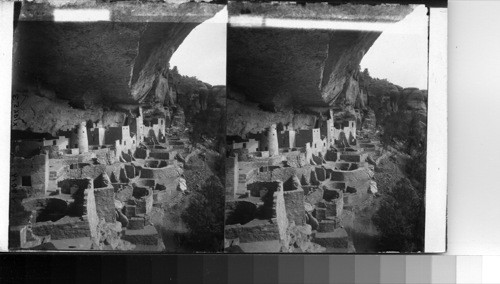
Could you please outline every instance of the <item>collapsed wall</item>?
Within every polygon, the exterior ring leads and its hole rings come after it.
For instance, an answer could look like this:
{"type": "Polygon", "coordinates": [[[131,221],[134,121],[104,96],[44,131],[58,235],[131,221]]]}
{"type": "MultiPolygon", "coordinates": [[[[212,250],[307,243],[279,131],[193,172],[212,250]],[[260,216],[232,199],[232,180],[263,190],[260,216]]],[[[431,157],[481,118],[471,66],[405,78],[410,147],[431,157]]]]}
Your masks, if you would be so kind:
{"type": "Polygon", "coordinates": [[[238,244],[244,251],[251,252],[262,252],[263,247],[270,252],[279,252],[282,244],[287,238],[287,229],[289,224],[286,212],[284,195],[283,194],[283,187],[281,182],[272,182],[268,183],[262,182],[255,182],[249,189],[250,196],[256,197],[260,197],[262,202],[248,201],[238,200],[226,201],[226,214],[224,230],[225,239],[233,244],[238,244]]]}
{"type": "MultiPolygon", "coordinates": [[[[94,190],[90,184],[88,188],[82,188],[77,192],[74,193],[75,197],[74,201],[68,205],[67,211],[60,212],[64,215],[54,221],[42,219],[41,222],[36,222],[30,226],[34,235],[39,236],[50,236],[50,239],[57,240],[79,238],[92,238],[97,237],[97,226],[99,222],[99,218],[97,212],[97,206],[94,193],[94,190]]],[[[26,210],[30,210],[29,204],[27,206],[26,210]]]]}

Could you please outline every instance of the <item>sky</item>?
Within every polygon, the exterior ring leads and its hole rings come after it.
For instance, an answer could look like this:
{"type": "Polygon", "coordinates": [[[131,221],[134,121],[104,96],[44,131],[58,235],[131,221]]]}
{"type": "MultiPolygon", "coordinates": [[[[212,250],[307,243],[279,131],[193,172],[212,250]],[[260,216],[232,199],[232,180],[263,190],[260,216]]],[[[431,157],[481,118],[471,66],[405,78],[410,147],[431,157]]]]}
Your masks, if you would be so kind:
{"type": "Polygon", "coordinates": [[[170,61],[170,68],[177,67],[181,75],[196,76],[199,80],[212,85],[226,85],[226,40],[227,14],[227,8],[225,7],[212,18],[198,25],[186,38],[173,55],[170,61]]]}
{"type": "Polygon", "coordinates": [[[407,16],[402,20],[392,25],[382,33],[365,55],[361,62],[361,70],[368,68],[371,77],[386,79],[391,82],[402,87],[416,87],[420,89],[427,89],[427,73],[428,25],[427,10],[424,5],[419,5],[407,16]]]}

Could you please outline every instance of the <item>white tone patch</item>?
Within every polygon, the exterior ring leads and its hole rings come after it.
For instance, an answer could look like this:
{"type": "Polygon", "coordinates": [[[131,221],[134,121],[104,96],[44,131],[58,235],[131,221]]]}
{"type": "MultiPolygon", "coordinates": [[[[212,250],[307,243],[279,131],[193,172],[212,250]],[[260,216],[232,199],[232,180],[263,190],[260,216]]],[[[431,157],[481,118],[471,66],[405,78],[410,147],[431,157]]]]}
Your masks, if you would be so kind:
{"type": "Polygon", "coordinates": [[[447,184],[447,9],[439,8],[432,8],[430,12],[429,57],[428,102],[427,153],[427,162],[426,199],[425,242],[425,252],[433,252],[437,253],[446,251],[446,228],[447,184]]]}
{"type": "Polygon", "coordinates": [[[106,21],[110,21],[110,11],[105,9],[55,9],[53,15],[55,22],[87,22],[106,21]]]}
{"type": "Polygon", "coordinates": [[[0,2],[0,39],[0,74],[0,98],[2,98],[0,105],[0,111],[3,115],[0,116],[0,131],[5,134],[1,140],[1,149],[4,149],[0,153],[0,188],[5,189],[0,191],[0,251],[8,251],[8,232],[9,216],[8,212],[9,204],[10,180],[10,150],[11,115],[6,115],[11,113],[12,68],[13,24],[13,10],[14,2],[0,2]]]}

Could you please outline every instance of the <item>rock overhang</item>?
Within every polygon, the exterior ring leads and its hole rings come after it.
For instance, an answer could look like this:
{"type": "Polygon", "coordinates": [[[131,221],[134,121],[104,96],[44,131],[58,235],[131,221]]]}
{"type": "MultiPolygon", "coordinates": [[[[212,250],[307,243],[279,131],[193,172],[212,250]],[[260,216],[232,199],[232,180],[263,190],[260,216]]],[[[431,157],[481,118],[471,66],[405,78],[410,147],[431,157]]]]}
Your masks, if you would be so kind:
{"type": "Polygon", "coordinates": [[[219,4],[178,1],[170,1],[166,3],[148,3],[139,5],[129,2],[107,3],[97,3],[89,1],[76,1],[77,3],[56,6],[49,4],[30,3],[23,4],[16,25],[14,35],[14,60],[13,77],[14,91],[40,92],[40,89],[50,89],[60,98],[72,101],[87,99],[94,100],[98,98],[98,102],[110,105],[118,103],[129,104],[141,103],[153,100],[161,102],[165,98],[155,92],[157,88],[164,89],[164,84],[169,84],[166,80],[171,56],[193,29],[204,21],[212,17],[225,6],[219,4]],[[53,22],[53,13],[55,9],[105,9],[110,11],[110,21],[78,23],[72,22],[53,22]]]}
{"type": "Polygon", "coordinates": [[[324,21],[328,20],[357,23],[364,22],[372,22],[393,23],[401,20],[413,10],[412,6],[391,4],[381,5],[332,5],[325,3],[317,3],[302,5],[291,4],[279,5],[268,3],[235,2],[229,4],[230,26],[228,33],[228,82],[229,90],[243,94],[249,100],[271,108],[278,109],[296,105],[311,107],[335,107],[349,105],[354,106],[362,92],[357,79],[358,66],[362,58],[382,32],[378,30],[341,30],[270,27],[265,24],[269,19],[288,20],[311,20],[324,21]],[[247,23],[233,21],[239,17],[244,22],[246,17],[260,17],[262,24],[258,27],[248,27],[247,23]]]}

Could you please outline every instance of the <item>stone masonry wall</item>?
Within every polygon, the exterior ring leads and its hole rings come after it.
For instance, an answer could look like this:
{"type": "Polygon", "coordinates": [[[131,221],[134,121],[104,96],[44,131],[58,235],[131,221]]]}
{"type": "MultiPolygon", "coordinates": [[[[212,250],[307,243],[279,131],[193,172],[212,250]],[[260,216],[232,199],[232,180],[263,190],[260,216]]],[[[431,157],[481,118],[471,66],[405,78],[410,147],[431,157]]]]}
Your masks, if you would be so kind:
{"type": "Polygon", "coordinates": [[[276,191],[273,196],[274,198],[274,202],[273,206],[276,213],[276,224],[277,222],[280,238],[280,240],[284,241],[287,239],[286,234],[287,229],[289,224],[287,216],[286,208],[284,198],[282,186],[282,183],[281,185],[281,190],[276,191]]]}
{"type": "Polygon", "coordinates": [[[12,170],[13,174],[16,178],[15,182],[18,186],[22,186],[22,176],[29,176],[31,180],[31,186],[37,191],[41,192],[45,192],[48,185],[49,177],[49,170],[48,155],[38,155],[28,159],[15,157],[12,162],[12,170]]]}
{"type": "MultiPolygon", "coordinates": [[[[84,193],[85,207],[85,214],[83,218],[86,222],[88,225],[90,232],[90,236],[93,238],[97,238],[97,227],[99,223],[99,218],[97,212],[97,207],[95,198],[94,189],[86,189],[84,193]]],[[[113,209],[114,207],[114,202],[113,204],[113,209]]]]}
{"type": "Polygon", "coordinates": [[[305,220],[304,193],[302,189],[291,191],[284,191],[284,199],[287,218],[289,222],[294,221],[296,225],[303,225],[305,220]]]}
{"type": "Polygon", "coordinates": [[[272,222],[264,223],[255,226],[243,226],[238,224],[234,225],[225,225],[225,239],[239,239],[240,243],[256,242],[261,241],[278,240],[280,237],[280,231],[277,224],[272,222]]]}
{"type": "Polygon", "coordinates": [[[105,188],[96,188],[94,191],[95,199],[95,203],[97,215],[99,219],[104,218],[105,221],[112,223],[116,221],[115,211],[114,198],[114,187],[107,187],[105,188]]]}

